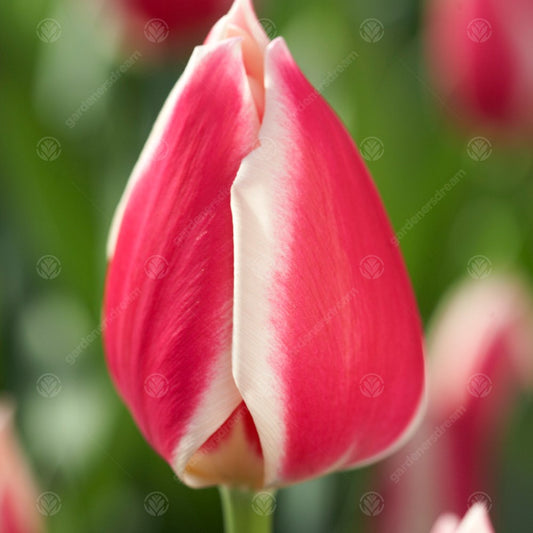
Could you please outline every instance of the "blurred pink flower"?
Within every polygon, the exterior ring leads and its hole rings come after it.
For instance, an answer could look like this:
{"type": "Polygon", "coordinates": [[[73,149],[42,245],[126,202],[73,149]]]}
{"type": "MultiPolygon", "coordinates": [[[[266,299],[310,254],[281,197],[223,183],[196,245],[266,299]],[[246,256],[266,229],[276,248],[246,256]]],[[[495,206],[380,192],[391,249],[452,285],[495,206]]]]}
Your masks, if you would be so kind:
{"type": "Polygon", "coordinates": [[[248,0],[237,0],[228,14],[215,24],[204,45],[196,48],[185,71],[168,98],[129,181],[111,229],[104,312],[106,353],[113,380],[146,438],[188,485],[237,484],[255,487],[286,484],[365,463],[390,452],[412,426],[420,405],[425,378],[419,319],[410,284],[387,217],[370,176],[349,134],[318,92],[304,78],[282,38],[269,41],[248,0]]]}
{"type": "Polygon", "coordinates": [[[447,104],[451,105],[454,112],[464,114],[468,120],[505,132],[533,133],[533,55],[531,51],[533,47],[533,2],[529,0],[431,0],[428,9],[426,36],[428,51],[427,55],[429,67],[447,104]]]}
{"type": "Polygon", "coordinates": [[[531,388],[533,377],[533,313],[530,290],[521,280],[510,277],[499,277],[493,274],[491,278],[465,282],[454,288],[444,300],[432,321],[427,342],[428,364],[428,409],[422,425],[408,446],[380,467],[381,492],[386,503],[382,516],[383,530],[393,533],[408,531],[413,533],[426,532],[442,509],[447,509],[460,516],[474,503],[480,502],[490,509],[493,505],[496,491],[494,468],[501,437],[505,432],[507,417],[520,387],[531,388]]]}
{"type": "Polygon", "coordinates": [[[227,11],[233,0],[117,0],[117,6],[126,25],[127,32],[131,40],[148,55],[158,54],[176,55],[187,49],[205,35],[210,27],[227,11]]]}
{"type": "Polygon", "coordinates": [[[0,533],[40,533],[44,531],[42,519],[37,510],[37,492],[28,466],[15,436],[13,426],[13,409],[10,404],[0,400],[0,533]]]}

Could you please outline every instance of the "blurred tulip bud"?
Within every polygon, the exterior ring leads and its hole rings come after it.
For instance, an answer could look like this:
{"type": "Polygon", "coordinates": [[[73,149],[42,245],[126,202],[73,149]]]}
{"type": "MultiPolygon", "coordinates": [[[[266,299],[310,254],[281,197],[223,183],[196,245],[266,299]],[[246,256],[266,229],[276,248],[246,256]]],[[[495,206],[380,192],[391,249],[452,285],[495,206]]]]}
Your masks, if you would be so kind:
{"type": "Polygon", "coordinates": [[[461,521],[456,515],[450,514],[441,515],[429,533],[494,533],[486,508],[479,503],[472,506],[461,521]]]}
{"type": "Polygon", "coordinates": [[[454,111],[466,115],[470,121],[496,129],[503,133],[533,133],[533,55],[531,51],[533,47],[533,3],[529,0],[430,0],[426,32],[429,66],[447,104],[451,104],[454,111]]]}
{"type": "Polygon", "coordinates": [[[418,414],[423,391],[424,371],[419,320],[410,284],[397,247],[392,244],[392,231],[374,185],[348,133],[320,95],[302,75],[281,37],[270,42],[247,0],[239,0],[211,31],[205,45],[196,48],[185,72],[169,96],[135,168],[116,213],[109,240],[109,263],[104,310],[106,351],[112,377],[147,440],[169,462],[182,480],[192,486],[224,484],[258,487],[286,484],[375,460],[400,442],[418,414]]]}
{"type": "Polygon", "coordinates": [[[530,289],[518,278],[493,275],[485,279],[465,282],[454,288],[444,300],[432,321],[427,341],[428,363],[428,409],[422,425],[408,447],[385,463],[381,470],[384,496],[387,506],[383,516],[385,530],[394,533],[408,530],[414,533],[427,532],[441,509],[448,509],[461,517],[474,503],[481,503],[492,510],[495,496],[495,464],[509,412],[520,388],[531,388],[533,381],[533,311],[530,289]]]}
{"type": "Polygon", "coordinates": [[[231,0],[118,0],[119,11],[126,24],[128,34],[138,47],[149,54],[162,54],[175,55],[185,48],[203,38],[209,29],[228,9],[231,5],[231,0]]]}
{"type": "Polygon", "coordinates": [[[13,423],[13,409],[10,404],[1,400],[0,405],[0,533],[40,533],[44,531],[43,523],[36,506],[37,494],[33,480],[22,452],[14,434],[13,423]]]}

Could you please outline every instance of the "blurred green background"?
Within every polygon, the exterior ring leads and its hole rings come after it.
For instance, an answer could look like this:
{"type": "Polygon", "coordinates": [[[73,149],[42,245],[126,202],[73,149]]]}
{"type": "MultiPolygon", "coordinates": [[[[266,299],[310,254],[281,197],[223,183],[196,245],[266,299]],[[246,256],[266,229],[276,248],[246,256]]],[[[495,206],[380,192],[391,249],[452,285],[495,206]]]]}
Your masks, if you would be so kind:
{"type": "MultiPolygon", "coordinates": [[[[121,532],[221,531],[221,516],[216,488],[198,491],[182,486],[167,465],[145,443],[113,389],[105,365],[98,328],[105,270],[105,243],[112,213],[153,122],[165,98],[184,67],[192,45],[169,59],[156,61],[144,52],[83,112],[72,128],[66,121],[137,49],[134,41],[121,39],[104,2],[26,0],[0,3],[1,83],[2,133],[0,137],[0,247],[2,271],[0,282],[0,389],[17,400],[17,425],[41,489],[61,495],[61,511],[47,520],[51,533],[121,532]],[[169,511],[159,518],[146,513],[142,502],[151,491],[162,491],[169,499],[169,511]],[[70,365],[65,358],[90,334],[93,338],[70,365]],[[54,34],[57,28],[38,26],[47,17],[60,23],[60,37],[54,34]]],[[[422,220],[402,236],[401,244],[425,323],[447,285],[467,275],[468,260],[477,254],[489,258],[495,269],[519,268],[531,274],[533,265],[533,162],[530,147],[504,145],[480,131],[457,129],[430,81],[423,61],[421,4],[413,0],[264,0],[256,9],[272,35],[283,35],[302,70],[341,116],[363,153],[397,232],[458,171],[465,172],[461,180],[422,220]],[[357,55],[341,73],[335,70],[354,51],[357,55]],[[481,153],[469,142],[483,136],[481,153]],[[379,26],[360,26],[368,19],[377,19],[379,26]]],[[[279,492],[276,532],[358,531],[365,525],[357,504],[363,491],[375,489],[371,467],[355,472],[334,475],[279,492]]],[[[531,397],[518,404],[506,440],[497,499],[503,531],[531,532],[527,506],[533,493],[533,418],[531,397]]],[[[157,52],[157,43],[143,43],[157,52]]]]}

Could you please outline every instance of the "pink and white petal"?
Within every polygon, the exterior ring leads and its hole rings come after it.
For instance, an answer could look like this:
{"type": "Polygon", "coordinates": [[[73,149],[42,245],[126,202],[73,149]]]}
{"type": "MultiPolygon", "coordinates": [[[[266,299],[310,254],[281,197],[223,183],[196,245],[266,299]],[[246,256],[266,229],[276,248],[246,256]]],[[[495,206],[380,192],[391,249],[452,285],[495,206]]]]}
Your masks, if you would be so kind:
{"type": "Polygon", "coordinates": [[[116,215],[109,243],[111,260],[107,277],[104,316],[106,352],[111,373],[120,392],[147,440],[182,476],[189,458],[226,420],[242,401],[231,374],[231,351],[233,284],[233,247],[230,190],[241,161],[256,143],[259,122],[243,65],[240,40],[232,39],[196,48],[184,74],[168,98],[135,168],[116,215]]]}
{"type": "Polygon", "coordinates": [[[238,388],[254,420],[263,450],[266,486],[294,482],[338,468],[346,468],[372,459],[393,446],[418,414],[423,394],[424,370],[419,319],[410,284],[390,226],[375,187],[349,135],[323,99],[302,75],[281,39],[275,39],[266,49],[265,77],[266,99],[265,115],[259,135],[260,146],[244,160],[232,189],[232,207],[235,237],[235,285],[233,355],[234,376],[238,388]],[[383,382],[381,394],[371,398],[362,394],[360,383],[370,374],[383,382]]]}

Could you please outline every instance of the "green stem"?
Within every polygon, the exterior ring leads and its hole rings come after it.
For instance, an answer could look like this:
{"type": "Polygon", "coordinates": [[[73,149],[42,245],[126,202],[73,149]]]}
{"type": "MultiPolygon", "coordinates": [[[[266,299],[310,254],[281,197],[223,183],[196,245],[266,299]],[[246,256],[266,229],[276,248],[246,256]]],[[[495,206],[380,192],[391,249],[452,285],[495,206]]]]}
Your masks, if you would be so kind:
{"type": "Polygon", "coordinates": [[[225,533],[270,533],[273,514],[276,506],[276,502],[273,491],[266,491],[257,493],[221,486],[219,488],[221,497],[224,521],[224,529],[225,533]]]}

